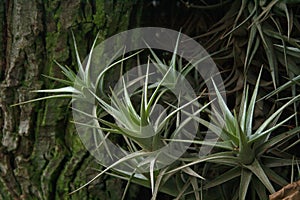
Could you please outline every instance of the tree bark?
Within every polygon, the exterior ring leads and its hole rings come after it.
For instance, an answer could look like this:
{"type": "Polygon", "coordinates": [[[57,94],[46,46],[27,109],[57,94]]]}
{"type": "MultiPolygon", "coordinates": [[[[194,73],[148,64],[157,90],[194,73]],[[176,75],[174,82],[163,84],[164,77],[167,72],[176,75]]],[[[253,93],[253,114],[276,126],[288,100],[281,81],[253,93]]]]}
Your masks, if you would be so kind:
{"type": "Polygon", "coordinates": [[[74,67],[76,62],[71,31],[72,30],[76,38],[79,51],[82,57],[86,56],[98,31],[102,40],[114,34],[129,28],[132,9],[139,6],[136,2],[123,0],[113,1],[92,0],[88,1],[80,0],[53,1],[33,0],[9,0],[0,2],[0,59],[0,187],[0,199],[120,199],[122,193],[121,189],[123,184],[120,180],[103,177],[98,179],[87,187],[70,196],[68,193],[82,185],[96,175],[101,168],[83,147],[72,123],[70,123],[71,117],[71,112],[67,112],[69,99],[54,99],[12,107],[10,105],[42,96],[29,91],[44,88],[54,88],[62,86],[42,76],[42,74],[59,78],[63,78],[63,74],[53,61],[55,60],[64,65],[74,67]]]}

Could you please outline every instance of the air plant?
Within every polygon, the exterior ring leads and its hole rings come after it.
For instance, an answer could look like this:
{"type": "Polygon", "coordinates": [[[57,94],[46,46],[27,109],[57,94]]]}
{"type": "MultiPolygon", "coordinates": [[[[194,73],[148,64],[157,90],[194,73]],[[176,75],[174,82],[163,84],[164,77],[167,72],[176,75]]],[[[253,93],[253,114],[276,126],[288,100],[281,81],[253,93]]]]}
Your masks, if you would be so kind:
{"type": "MultiPolygon", "coordinates": [[[[47,90],[39,90],[34,92],[59,93],[22,103],[27,103],[51,98],[64,97],[72,97],[72,103],[87,104],[90,112],[78,109],[73,109],[86,119],[84,124],[75,119],[74,123],[88,130],[81,139],[85,141],[91,141],[94,146],[92,154],[97,155],[100,150],[108,154],[106,159],[118,159],[118,161],[109,164],[91,180],[73,192],[78,191],[105,173],[128,181],[123,197],[123,199],[131,182],[151,188],[154,200],[159,191],[181,199],[181,197],[201,199],[219,199],[222,194],[214,192],[216,187],[226,188],[226,181],[237,181],[239,185],[233,188],[232,199],[244,199],[248,196],[258,195],[261,199],[266,199],[267,191],[271,193],[275,192],[274,183],[280,186],[286,185],[287,181],[272,169],[295,164],[294,160],[286,157],[286,153],[278,151],[278,146],[298,134],[300,130],[299,126],[287,132],[282,132],[272,135],[274,131],[295,116],[294,114],[277,123],[283,110],[298,100],[300,95],[296,95],[272,114],[254,131],[253,127],[255,106],[259,89],[260,73],[251,98],[249,94],[249,86],[245,85],[242,100],[239,111],[231,112],[222,97],[216,85],[214,83],[217,98],[215,100],[221,109],[221,113],[215,112],[216,117],[208,110],[212,102],[206,102],[204,106],[199,103],[200,96],[183,96],[182,102],[172,99],[168,101],[162,98],[175,85],[184,79],[194,68],[190,63],[183,65],[181,59],[177,64],[176,55],[177,44],[170,62],[166,64],[150,49],[151,54],[154,59],[149,59],[146,68],[146,72],[141,76],[129,81],[121,76],[117,90],[111,89],[110,95],[104,95],[104,78],[110,69],[118,68],[125,61],[139,54],[140,52],[130,55],[110,64],[101,71],[97,77],[95,83],[90,80],[90,67],[92,60],[92,56],[96,41],[93,45],[84,67],[80,59],[74,38],[74,43],[78,65],[78,75],[69,68],[58,64],[67,79],[49,78],[67,85],[63,88],[47,90]],[[156,155],[157,151],[172,142],[187,147],[187,152],[168,166],[157,168],[161,161],[156,155]],[[181,138],[176,137],[180,132],[185,130],[184,126],[191,121],[206,127],[218,137],[219,141],[202,140],[196,129],[197,138],[189,137],[190,132],[181,138]],[[117,155],[112,153],[107,140],[112,135],[122,138],[123,145],[127,151],[117,155]],[[198,145],[214,147],[214,151],[208,155],[201,155],[198,145]],[[150,81],[153,71],[150,70],[150,60],[154,63],[155,71],[161,74],[160,79],[150,81]],[[214,169],[219,167],[219,176],[213,179],[205,178],[210,176],[208,166],[214,169]],[[152,114],[162,101],[165,105],[164,109],[154,120],[152,114]],[[143,80],[145,85],[141,89],[129,93],[130,87],[143,80]],[[210,122],[198,115],[203,112],[207,114],[214,123],[210,122]],[[141,98],[139,103],[133,102],[133,96],[141,98]],[[184,109],[190,106],[192,113],[184,109]],[[125,168],[119,167],[124,164],[125,168]],[[183,115],[185,120],[181,121],[183,115]]],[[[110,60],[116,60],[117,56],[110,60]]],[[[162,158],[168,159],[168,155],[162,158]]]]}
{"type": "MultiPolygon", "coordinates": [[[[196,133],[197,129],[192,133],[181,133],[185,126],[195,119],[179,113],[194,110],[193,116],[197,116],[211,104],[201,105],[198,101],[201,96],[191,95],[180,89],[176,91],[176,85],[192,90],[188,83],[184,82],[185,76],[196,66],[189,63],[185,65],[181,62],[177,63],[176,55],[177,43],[171,61],[167,64],[158,58],[158,57],[150,47],[149,49],[154,59],[149,59],[146,68],[146,73],[132,80],[126,80],[123,75],[115,89],[111,88],[110,95],[105,95],[104,86],[104,78],[109,70],[118,68],[122,72],[123,62],[139,54],[138,52],[113,62],[118,56],[111,58],[109,66],[104,67],[97,77],[95,83],[90,79],[93,52],[96,44],[96,39],[84,65],[81,61],[78,52],[74,35],[73,36],[78,68],[78,75],[68,67],[57,63],[67,79],[61,79],[46,76],[55,81],[68,85],[57,89],[46,89],[33,91],[40,93],[51,93],[55,94],[19,103],[17,105],[54,98],[71,98],[73,112],[79,113],[73,122],[84,130],[81,136],[83,143],[88,142],[94,147],[90,151],[95,157],[107,155],[107,159],[115,160],[108,165],[103,164],[106,169],[100,172],[91,180],[69,194],[76,192],[86,186],[105,173],[129,181],[123,195],[124,199],[130,182],[133,182],[151,188],[154,200],[159,191],[176,197],[181,191],[180,187],[174,189],[175,185],[179,186],[182,181],[179,173],[171,175],[165,175],[166,171],[178,166],[179,162],[170,155],[163,154],[158,151],[168,145],[167,139],[193,138],[189,135],[196,133]],[[108,140],[111,134],[121,138],[124,143],[119,145],[125,147],[124,152],[117,154],[109,148],[108,140]],[[179,99],[169,101],[162,98],[164,94],[173,89],[177,92],[179,99]],[[128,89],[141,81],[145,82],[143,88],[129,93],[128,89]],[[159,112],[155,119],[152,116],[159,103],[165,104],[164,111],[159,112]],[[140,97],[140,103],[136,104],[132,101],[133,96],[140,97]],[[171,159],[170,165],[164,166],[163,159],[171,159]],[[149,64],[151,60],[154,64],[155,77],[149,64]],[[85,119],[81,122],[79,118],[85,119]]],[[[205,179],[189,167],[185,167],[182,172],[193,177],[187,186],[196,186],[195,178],[205,179]]],[[[189,148],[185,143],[177,143],[176,148],[189,148]]],[[[120,54],[121,48],[116,55],[120,54]]],[[[196,64],[203,61],[199,60],[196,64]]]]}
{"type": "MultiPolygon", "coordinates": [[[[218,152],[198,158],[182,159],[186,164],[167,172],[167,173],[173,173],[186,167],[198,166],[202,163],[212,163],[221,168],[218,176],[211,180],[206,180],[202,187],[198,187],[200,192],[207,190],[209,195],[217,196],[212,192],[208,192],[218,186],[226,187],[226,182],[233,180],[235,181],[239,178],[239,182],[238,186],[232,188],[231,193],[226,195],[232,195],[231,199],[245,199],[248,195],[254,198],[256,193],[260,199],[267,199],[267,191],[270,193],[275,193],[274,183],[280,186],[284,186],[289,183],[279,174],[272,169],[279,167],[283,167],[296,164],[292,156],[284,152],[280,152],[278,146],[300,133],[300,126],[286,132],[280,132],[275,135],[271,135],[277,129],[292,118],[296,113],[287,117],[278,123],[279,118],[284,109],[300,99],[300,94],[291,99],[272,114],[254,131],[253,128],[255,105],[259,87],[259,82],[261,75],[260,71],[251,99],[249,97],[249,87],[245,85],[241,104],[238,113],[235,110],[231,112],[223,100],[216,86],[215,87],[217,94],[218,103],[222,111],[220,115],[210,117],[217,118],[215,125],[210,124],[202,118],[196,118],[197,121],[205,126],[220,137],[220,141],[216,142],[202,141],[193,140],[193,144],[211,145],[217,148],[218,152]],[[223,121],[224,126],[217,125],[219,121],[223,121]],[[219,165],[229,166],[223,168],[219,165]]],[[[201,175],[205,177],[207,174],[204,170],[201,175]]],[[[219,196],[211,199],[215,199],[222,198],[219,196]]],[[[182,140],[180,142],[191,142],[182,140]]]]}

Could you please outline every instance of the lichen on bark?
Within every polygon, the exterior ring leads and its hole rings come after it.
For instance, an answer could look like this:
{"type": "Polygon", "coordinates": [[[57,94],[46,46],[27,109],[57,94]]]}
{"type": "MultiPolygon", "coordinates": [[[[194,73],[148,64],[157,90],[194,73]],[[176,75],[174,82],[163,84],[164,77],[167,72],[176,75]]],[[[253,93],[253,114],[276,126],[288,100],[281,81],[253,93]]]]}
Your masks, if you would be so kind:
{"type": "MultiPolygon", "coordinates": [[[[96,199],[97,195],[104,199],[111,199],[109,191],[105,191],[105,180],[101,178],[82,191],[71,196],[67,194],[82,185],[98,173],[94,168],[101,169],[100,165],[93,159],[82,145],[74,127],[70,122],[72,118],[68,105],[69,99],[54,99],[12,107],[10,105],[42,96],[29,91],[44,88],[48,89],[63,86],[42,76],[42,74],[62,78],[64,77],[59,68],[54,62],[55,60],[76,70],[76,62],[71,32],[73,30],[82,59],[87,54],[98,31],[100,33],[99,42],[114,34],[127,29],[129,25],[130,13],[135,1],[83,1],[79,0],[53,1],[31,0],[33,1],[16,0],[0,2],[0,18],[3,23],[0,26],[0,77],[0,187],[0,198],[7,199],[96,199]]],[[[121,187],[123,183],[117,183],[114,187],[121,187]]]]}

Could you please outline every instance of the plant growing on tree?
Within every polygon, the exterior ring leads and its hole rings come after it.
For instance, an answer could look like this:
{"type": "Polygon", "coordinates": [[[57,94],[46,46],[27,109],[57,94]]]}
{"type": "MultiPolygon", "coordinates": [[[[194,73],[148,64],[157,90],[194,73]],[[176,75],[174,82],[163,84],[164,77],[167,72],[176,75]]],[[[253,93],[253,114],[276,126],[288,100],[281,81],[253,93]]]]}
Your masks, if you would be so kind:
{"type": "Polygon", "coordinates": [[[175,52],[167,68],[162,60],[150,49],[151,54],[154,58],[155,66],[163,75],[162,80],[149,84],[148,80],[150,76],[148,64],[146,75],[129,82],[122,78],[122,85],[117,92],[111,90],[111,96],[105,96],[103,79],[108,71],[120,65],[125,61],[136,56],[139,52],[121,59],[113,63],[100,73],[95,84],[90,81],[90,68],[93,50],[97,40],[93,44],[84,69],[81,63],[74,38],[79,77],[71,69],[57,63],[66,77],[66,80],[49,77],[54,80],[66,84],[63,88],[47,90],[39,90],[35,92],[59,93],[53,95],[29,101],[25,103],[52,98],[63,97],[71,97],[73,101],[95,98],[97,103],[93,107],[92,115],[82,112],[90,120],[85,126],[93,128],[94,134],[103,141],[99,144],[96,138],[94,142],[96,146],[105,148],[109,155],[112,156],[105,140],[114,133],[124,139],[126,148],[131,153],[108,166],[90,181],[73,192],[81,189],[100,176],[106,173],[128,181],[123,197],[124,198],[130,183],[133,182],[151,188],[154,200],[159,191],[166,193],[177,198],[216,199],[221,198],[222,193],[215,192],[217,188],[226,189],[226,182],[231,181],[238,183],[231,194],[226,194],[234,199],[245,199],[247,195],[253,198],[257,196],[261,199],[267,199],[267,191],[271,193],[275,192],[274,183],[280,186],[285,186],[288,182],[274,171],[273,168],[292,165],[297,162],[291,157],[287,157],[286,153],[278,151],[278,146],[292,138],[300,131],[299,126],[287,132],[281,132],[275,136],[271,135],[274,131],[292,118],[295,114],[287,117],[278,123],[279,118],[284,109],[298,100],[300,95],[295,96],[265,120],[256,131],[253,131],[254,114],[261,75],[261,71],[250,99],[249,87],[245,84],[239,112],[231,112],[224,101],[216,85],[214,85],[217,96],[216,100],[222,112],[212,116],[208,108],[212,102],[207,102],[203,107],[199,102],[199,97],[185,97],[189,102],[179,106],[177,102],[170,99],[165,100],[161,97],[168,92],[167,86],[180,80],[180,76],[174,72],[177,70],[186,77],[193,70],[193,66],[188,64],[184,66],[180,60],[178,63],[175,52]],[[166,145],[169,142],[191,143],[188,153],[184,155],[171,165],[155,171],[153,167],[157,164],[154,158],[141,162],[140,157],[152,155],[152,152],[166,145]],[[187,117],[187,121],[195,121],[207,128],[222,139],[216,142],[205,141],[201,140],[201,133],[193,140],[173,138],[183,128],[183,124],[178,123],[180,118],[179,112],[183,112],[187,117]],[[145,78],[145,86],[133,94],[141,97],[140,105],[133,102],[128,90],[129,85],[140,81],[145,78]],[[169,112],[163,112],[153,121],[151,117],[151,113],[160,100],[164,102],[169,112]],[[132,161],[134,167],[132,175],[120,170],[115,170],[114,167],[128,161],[132,161]],[[199,156],[199,145],[214,146],[214,152],[206,156],[199,156]],[[135,136],[146,134],[140,128],[152,124],[153,129],[149,129],[151,137],[140,138],[135,136]],[[210,179],[204,179],[213,172],[209,168],[215,169],[219,167],[219,177],[210,179]],[[186,112],[183,108],[194,105],[201,105],[199,109],[191,113],[186,112]],[[197,116],[200,112],[210,117],[214,123],[214,125],[201,117],[197,116]],[[139,167],[148,165],[148,172],[139,172],[139,167]],[[114,121],[109,120],[108,116],[112,116],[114,121]],[[122,98],[117,97],[122,93],[122,98]],[[99,94],[94,91],[100,90],[99,94]]]}

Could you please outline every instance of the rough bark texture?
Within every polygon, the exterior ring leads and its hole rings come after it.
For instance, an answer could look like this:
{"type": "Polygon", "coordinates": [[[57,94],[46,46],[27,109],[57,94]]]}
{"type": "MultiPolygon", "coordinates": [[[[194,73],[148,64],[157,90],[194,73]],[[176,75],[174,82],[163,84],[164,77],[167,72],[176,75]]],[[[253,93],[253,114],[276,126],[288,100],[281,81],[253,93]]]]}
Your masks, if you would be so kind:
{"type": "Polygon", "coordinates": [[[75,62],[73,43],[71,36],[71,29],[74,32],[82,58],[86,56],[98,30],[102,39],[124,30],[128,29],[131,11],[135,1],[73,0],[60,1],[26,0],[9,0],[0,2],[0,68],[0,187],[0,199],[120,199],[122,182],[118,180],[105,177],[100,178],[87,187],[71,196],[67,194],[90,180],[97,172],[99,166],[82,145],[71,122],[71,114],[68,110],[68,100],[58,99],[44,101],[12,107],[10,105],[38,97],[32,90],[43,88],[50,88],[59,87],[56,83],[40,75],[44,74],[60,78],[64,77],[53,60],[65,65],[74,66],[75,62]],[[108,190],[114,188],[112,192],[108,190]]]}

